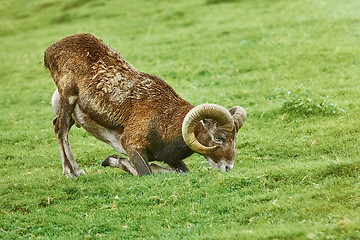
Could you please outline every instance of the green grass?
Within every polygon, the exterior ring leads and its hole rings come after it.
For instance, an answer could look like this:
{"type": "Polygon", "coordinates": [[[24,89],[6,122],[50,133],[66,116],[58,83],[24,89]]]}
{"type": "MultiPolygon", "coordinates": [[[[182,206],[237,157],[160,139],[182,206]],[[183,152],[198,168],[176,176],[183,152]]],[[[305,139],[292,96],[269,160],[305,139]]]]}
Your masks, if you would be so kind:
{"type": "Polygon", "coordinates": [[[360,2],[356,0],[299,1],[271,0],[134,1],[76,0],[57,1],[45,0],[1,0],[0,8],[0,239],[36,238],[41,239],[324,239],[360,239],[360,87],[359,83],[360,69],[360,2]],[[72,129],[70,139],[75,156],[87,174],[76,179],[63,177],[57,145],[51,123],[53,116],[50,101],[55,86],[48,72],[43,67],[43,53],[47,46],[63,37],[78,32],[89,32],[99,37],[122,53],[124,57],[138,69],[162,77],[183,97],[196,105],[207,102],[220,104],[226,107],[241,105],[248,111],[248,119],[238,136],[237,148],[238,158],[233,171],[224,174],[212,169],[200,155],[194,155],[186,160],[192,172],[186,175],[173,174],[133,177],[117,169],[105,169],[101,167],[102,160],[116,151],[98,141],[81,129],[72,129]]]}

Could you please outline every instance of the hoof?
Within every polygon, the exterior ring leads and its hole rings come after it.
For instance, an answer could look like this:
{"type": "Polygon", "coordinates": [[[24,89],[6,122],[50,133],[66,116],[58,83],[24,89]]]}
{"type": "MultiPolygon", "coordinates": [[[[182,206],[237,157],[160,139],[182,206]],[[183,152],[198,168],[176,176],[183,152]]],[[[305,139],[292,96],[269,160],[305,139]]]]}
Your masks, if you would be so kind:
{"type": "Polygon", "coordinates": [[[78,168],[80,169],[77,169],[73,172],[72,172],[67,169],[69,171],[64,171],[63,173],[66,177],[71,178],[75,178],[81,175],[85,175],[85,173],[82,169],[78,168]]]}

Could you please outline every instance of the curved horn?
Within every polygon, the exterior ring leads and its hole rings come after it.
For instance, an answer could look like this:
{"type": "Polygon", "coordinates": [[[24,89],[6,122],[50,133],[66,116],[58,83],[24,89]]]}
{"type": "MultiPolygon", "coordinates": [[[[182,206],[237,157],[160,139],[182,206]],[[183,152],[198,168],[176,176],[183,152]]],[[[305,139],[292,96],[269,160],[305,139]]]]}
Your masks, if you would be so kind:
{"type": "Polygon", "coordinates": [[[247,117],[247,113],[246,112],[242,107],[238,106],[233,106],[229,111],[232,116],[233,116],[236,130],[236,132],[238,132],[240,128],[241,128],[247,117]]]}
{"type": "Polygon", "coordinates": [[[220,146],[215,146],[209,147],[202,145],[196,138],[194,132],[196,126],[199,121],[205,119],[214,119],[217,123],[219,128],[228,131],[232,131],[234,128],[234,120],[232,116],[228,110],[218,105],[214,104],[203,104],[198,106],[197,106],[189,111],[185,117],[182,126],[182,135],[185,142],[189,147],[189,148],[198,153],[204,154],[208,154],[217,150],[220,146]]]}

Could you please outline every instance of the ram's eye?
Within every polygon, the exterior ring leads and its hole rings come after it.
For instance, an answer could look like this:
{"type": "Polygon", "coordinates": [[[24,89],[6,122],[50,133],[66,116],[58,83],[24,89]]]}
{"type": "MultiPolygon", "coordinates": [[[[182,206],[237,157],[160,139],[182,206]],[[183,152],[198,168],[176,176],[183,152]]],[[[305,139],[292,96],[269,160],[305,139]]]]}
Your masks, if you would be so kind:
{"type": "Polygon", "coordinates": [[[215,136],[214,141],[219,144],[223,144],[224,140],[223,142],[223,139],[217,138],[215,136]]]}

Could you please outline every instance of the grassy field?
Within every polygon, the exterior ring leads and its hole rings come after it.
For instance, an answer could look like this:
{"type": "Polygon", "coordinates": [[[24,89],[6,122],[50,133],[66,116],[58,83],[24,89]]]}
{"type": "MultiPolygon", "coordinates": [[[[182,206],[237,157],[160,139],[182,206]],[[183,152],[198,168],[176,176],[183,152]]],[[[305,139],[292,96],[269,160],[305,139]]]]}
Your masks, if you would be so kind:
{"type": "Polygon", "coordinates": [[[179,1],[31,0],[2,0],[0,6],[0,239],[267,239],[360,239],[360,44],[360,0],[219,0],[179,1]],[[133,177],[117,169],[101,168],[101,161],[116,152],[81,129],[72,129],[70,136],[73,150],[79,164],[88,174],[75,179],[69,179],[63,176],[57,145],[51,122],[53,118],[50,101],[55,86],[48,72],[43,66],[43,53],[48,45],[63,37],[78,32],[89,32],[99,37],[116,49],[139,70],[157,75],[164,79],[182,96],[195,105],[207,102],[220,104],[228,108],[234,105],[241,105],[248,111],[248,119],[238,136],[237,149],[238,157],[233,171],[223,174],[211,168],[201,156],[196,154],[185,160],[192,171],[187,175],[159,174],[143,177],[133,177]]]}

